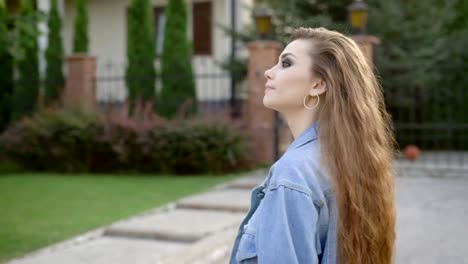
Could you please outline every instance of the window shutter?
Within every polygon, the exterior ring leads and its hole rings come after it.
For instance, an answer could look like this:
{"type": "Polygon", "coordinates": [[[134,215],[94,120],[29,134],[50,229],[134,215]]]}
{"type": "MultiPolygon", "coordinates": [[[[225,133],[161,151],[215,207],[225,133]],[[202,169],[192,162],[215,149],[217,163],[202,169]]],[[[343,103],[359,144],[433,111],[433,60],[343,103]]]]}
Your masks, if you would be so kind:
{"type": "Polygon", "coordinates": [[[193,5],[193,49],[195,55],[212,55],[212,2],[194,2],[193,5]]]}

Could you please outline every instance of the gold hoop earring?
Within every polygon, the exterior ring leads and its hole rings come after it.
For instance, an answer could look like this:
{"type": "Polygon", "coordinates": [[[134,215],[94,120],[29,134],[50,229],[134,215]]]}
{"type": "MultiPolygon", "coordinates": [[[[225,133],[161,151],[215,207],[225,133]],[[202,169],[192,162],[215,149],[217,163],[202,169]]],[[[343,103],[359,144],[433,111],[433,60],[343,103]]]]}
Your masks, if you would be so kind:
{"type": "Polygon", "coordinates": [[[304,98],[303,103],[304,107],[309,110],[312,110],[318,106],[320,101],[319,95],[315,95],[317,96],[317,103],[312,107],[308,107],[306,104],[306,99],[308,95],[307,94],[304,98]]]}

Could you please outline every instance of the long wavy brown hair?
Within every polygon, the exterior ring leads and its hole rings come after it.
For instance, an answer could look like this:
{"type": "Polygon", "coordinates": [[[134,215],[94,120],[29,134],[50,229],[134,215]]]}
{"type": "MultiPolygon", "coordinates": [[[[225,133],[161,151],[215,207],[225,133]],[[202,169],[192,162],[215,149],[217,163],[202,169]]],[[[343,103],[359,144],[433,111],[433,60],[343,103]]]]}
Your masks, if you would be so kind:
{"type": "Polygon", "coordinates": [[[332,179],[332,184],[336,199],[338,217],[337,224],[338,254],[341,264],[384,264],[391,263],[394,249],[396,213],[394,203],[394,189],[392,163],[395,145],[394,135],[389,114],[385,110],[383,91],[376,78],[373,69],[354,41],[340,33],[322,28],[298,28],[292,33],[291,40],[300,39],[310,40],[311,45],[310,54],[312,61],[313,72],[325,80],[328,90],[321,96],[319,114],[319,133],[322,163],[332,179]]]}

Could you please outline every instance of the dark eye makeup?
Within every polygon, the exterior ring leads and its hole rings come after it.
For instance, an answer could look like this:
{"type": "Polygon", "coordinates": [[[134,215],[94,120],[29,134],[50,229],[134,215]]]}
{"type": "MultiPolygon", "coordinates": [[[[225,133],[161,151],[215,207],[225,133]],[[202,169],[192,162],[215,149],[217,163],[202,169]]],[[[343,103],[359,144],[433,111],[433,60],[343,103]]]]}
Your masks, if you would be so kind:
{"type": "Polygon", "coordinates": [[[291,66],[291,64],[292,64],[290,60],[286,59],[283,59],[281,62],[282,67],[285,68],[291,66]]]}

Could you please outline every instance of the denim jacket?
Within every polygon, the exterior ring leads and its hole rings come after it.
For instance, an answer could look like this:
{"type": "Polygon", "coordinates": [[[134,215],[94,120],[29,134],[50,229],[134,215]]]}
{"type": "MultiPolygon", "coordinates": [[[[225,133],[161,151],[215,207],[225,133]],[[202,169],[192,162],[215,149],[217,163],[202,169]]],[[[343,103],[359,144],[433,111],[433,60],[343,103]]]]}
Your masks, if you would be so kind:
{"type": "Polygon", "coordinates": [[[307,128],[295,139],[281,158],[273,164],[264,182],[251,191],[251,207],[241,224],[235,241],[230,260],[230,264],[246,264],[250,263],[271,264],[313,264],[317,263],[328,264],[338,263],[336,251],[336,209],[334,196],[331,190],[330,180],[319,165],[319,147],[317,135],[318,121],[307,128]]]}

